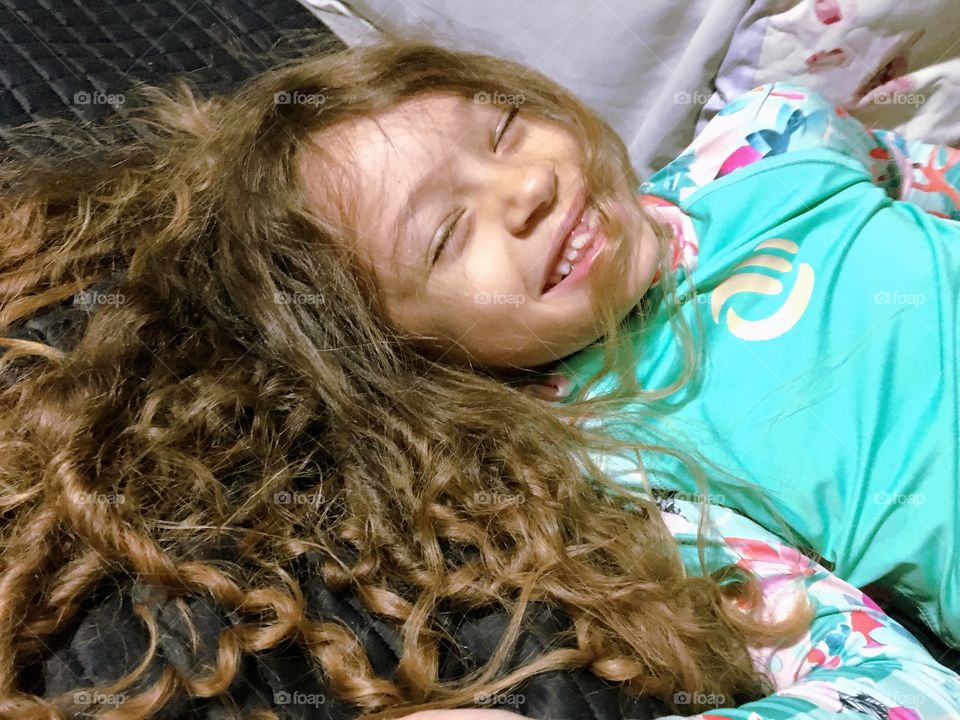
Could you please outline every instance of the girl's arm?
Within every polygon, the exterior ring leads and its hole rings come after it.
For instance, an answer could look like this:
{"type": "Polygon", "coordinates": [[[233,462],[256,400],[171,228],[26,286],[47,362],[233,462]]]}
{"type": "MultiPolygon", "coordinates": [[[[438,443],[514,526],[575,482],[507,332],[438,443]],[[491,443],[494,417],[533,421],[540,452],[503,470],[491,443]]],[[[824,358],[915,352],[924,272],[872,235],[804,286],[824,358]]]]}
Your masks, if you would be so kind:
{"type": "MultiPolygon", "coordinates": [[[[808,634],[790,647],[752,650],[757,667],[768,672],[777,691],[769,697],[734,708],[725,705],[696,717],[706,720],[825,720],[852,717],[880,720],[918,720],[957,717],[960,710],[960,676],[937,663],[916,638],[886,614],[870,598],[743,516],[728,510],[712,507],[710,514],[737,564],[754,572],[760,580],[767,611],[775,615],[789,612],[799,591],[804,591],[815,612],[808,634]]],[[[676,513],[664,513],[664,518],[682,544],[689,545],[695,537],[696,505],[675,499],[676,513]]]]}
{"type": "Polygon", "coordinates": [[[870,172],[871,178],[893,198],[908,201],[935,215],[960,219],[960,150],[906,139],[894,131],[868,128],[842,108],[815,92],[792,82],[776,82],[755,88],[727,105],[713,118],[680,157],[651,177],[640,190],[667,198],[676,204],[708,183],[762,159],[793,151],[823,147],[832,149],[863,164],[870,172]]]}
{"type": "Polygon", "coordinates": [[[932,214],[960,221],[960,150],[946,146],[907,140],[896,132],[874,128],[871,132],[875,140],[893,156],[901,171],[902,183],[899,189],[899,198],[913,203],[932,214]]]}

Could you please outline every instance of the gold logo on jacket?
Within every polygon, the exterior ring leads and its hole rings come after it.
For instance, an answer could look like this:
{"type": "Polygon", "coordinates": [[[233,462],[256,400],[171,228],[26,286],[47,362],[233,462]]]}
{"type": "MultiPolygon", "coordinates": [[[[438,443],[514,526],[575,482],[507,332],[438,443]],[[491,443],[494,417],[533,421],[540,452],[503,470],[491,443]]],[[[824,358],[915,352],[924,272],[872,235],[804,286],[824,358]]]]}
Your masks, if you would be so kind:
{"type": "MultiPolygon", "coordinates": [[[[719,324],[722,307],[729,299],[741,293],[757,293],[765,295],[778,296],[784,293],[784,283],[770,275],[739,270],[749,267],[764,267],[784,274],[791,272],[793,265],[791,261],[777,255],[763,252],[766,248],[775,248],[796,255],[799,249],[797,243],[781,238],[775,238],[764,241],[757,245],[756,252],[733,269],[733,275],[723,282],[713,291],[711,299],[711,310],[714,321],[719,324]]],[[[810,264],[802,263],[798,266],[794,285],[776,311],[761,320],[748,320],[743,318],[732,308],[728,309],[725,316],[727,327],[733,335],[744,340],[753,341],[769,340],[784,334],[798,322],[805,312],[813,292],[814,272],[810,264]]]]}

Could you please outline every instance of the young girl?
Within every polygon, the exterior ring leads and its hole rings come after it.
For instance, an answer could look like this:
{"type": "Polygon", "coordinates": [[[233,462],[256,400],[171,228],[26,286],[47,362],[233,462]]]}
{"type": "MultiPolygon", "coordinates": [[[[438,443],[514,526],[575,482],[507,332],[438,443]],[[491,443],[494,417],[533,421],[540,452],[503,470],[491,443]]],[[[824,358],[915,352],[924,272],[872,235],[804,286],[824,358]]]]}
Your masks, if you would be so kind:
{"type": "MultiPolygon", "coordinates": [[[[517,100],[503,107],[443,96],[426,97],[371,121],[323,133],[317,141],[342,165],[350,158],[358,236],[396,326],[434,346],[439,358],[497,368],[544,367],[560,375],[567,397],[619,399],[621,418],[605,419],[611,435],[655,449],[688,448],[714,470],[707,499],[742,511],[772,530],[782,521],[851,584],[884,586],[951,644],[960,648],[960,567],[956,526],[960,511],[960,398],[955,361],[960,340],[960,197],[960,151],[905,140],[892,132],[870,131],[839,107],[798,86],[778,83],[755,89],[726,107],[682,155],[640,186],[638,202],[672,231],[663,269],[655,230],[629,204],[631,183],[621,174],[594,188],[573,135],[541,122],[517,100]],[[629,328],[634,358],[625,364],[632,386],[605,365],[613,342],[597,343],[601,301],[629,328]],[[698,330],[699,351],[692,355],[674,316],[678,313],[698,330]],[[622,221],[610,231],[596,228],[608,209],[622,221]],[[662,288],[660,271],[677,274],[676,291],[662,288]]],[[[596,458],[626,486],[703,493],[703,484],[684,459],[662,452],[596,458]]],[[[318,206],[331,207],[322,168],[334,163],[309,159],[302,166],[318,206]]]]}
{"type": "MultiPolygon", "coordinates": [[[[622,144],[604,124],[555,84],[513,63],[412,41],[303,60],[266,72],[233,96],[200,103],[190,91],[152,92],[136,143],[86,149],[74,158],[0,165],[0,328],[6,329],[119,269],[124,278],[109,292],[88,292],[92,314],[75,347],[62,351],[9,334],[2,363],[9,385],[0,396],[0,716],[54,717],[95,710],[116,718],[170,714],[315,716],[320,711],[268,692],[278,675],[250,677],[247,660],[299,649],[294,667],[330,691],[322,708],[330,717],[392,718],[420,709],[481,705],[539,675],[582,669],[682,713],[710,710],[714,717],[824,717],[861,711],[879,717],[943,718],[960,704],[960,678],[942,667],[862,594],[733,512],[715,512],[711,531],[689,502],[657,504],[610,481],[590,456],[631,445],[570,423],[566,407],[545,407],[485,369],[540,364],[572,354],[615,327],[665,263],[666,235],[632,202],[633,179],[622,144]],[[588,295],[552,289],[554,263],[589,199],[610,242],[590,283],[610,282],[609,292],[588,295]],[[352,591],[397,634],[398,665],[385,675],[375,670],[357,638],[308,592],[319,576],[330,593],[352,591]],[[502,607],[513,620],[489,663],[450,674],[461,655],[441,620],[502,607]],[[571,623],[538,654],[511,666],[525,608],[534,600],[559,607],[571,623]],[[86,648],[109,629],[95,623],[97,602],[118,594],[132,610],[116,626],[143,630],[117,657],[90,656],[86,648]],[[437,203],[441,189],[474,202],[456,218],[437,203]],[[409,180],[433,152],[435,172],[418,191],[409,180]],[[485,372],[456,366],[482,353],[485,372]],[[464,251],[489,263],[457,264],[464,251]],[[403,234],[384,234],[400,213],[403,234]]],[[[562,718],[567,709],[532,699],[514,705],[523,713],[562,718]]]]}

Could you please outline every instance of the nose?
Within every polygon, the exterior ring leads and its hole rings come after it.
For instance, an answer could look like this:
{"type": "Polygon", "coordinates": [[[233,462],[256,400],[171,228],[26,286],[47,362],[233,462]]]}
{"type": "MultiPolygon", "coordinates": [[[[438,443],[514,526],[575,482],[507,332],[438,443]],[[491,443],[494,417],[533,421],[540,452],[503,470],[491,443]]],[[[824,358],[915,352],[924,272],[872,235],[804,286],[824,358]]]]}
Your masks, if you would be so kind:
{"type": "Polygon", "coordinates": [[[529,163],[514,169],[511,175],[503,180],[500,187],[505,207],[504,214],[507,228],[512,235],[523,235],[529,232],[550,208],[556,196],[557,186],[557,176],[553,162],[546,161],[529,163]]]}

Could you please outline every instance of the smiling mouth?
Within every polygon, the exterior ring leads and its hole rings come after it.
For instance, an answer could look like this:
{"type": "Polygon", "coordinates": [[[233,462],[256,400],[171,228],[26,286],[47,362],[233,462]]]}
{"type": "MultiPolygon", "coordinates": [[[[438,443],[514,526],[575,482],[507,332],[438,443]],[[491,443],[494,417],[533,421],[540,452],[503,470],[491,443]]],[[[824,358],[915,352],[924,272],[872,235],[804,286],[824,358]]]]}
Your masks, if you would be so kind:
{"type": "Polygon", "coordinates": [[[595,240],[599,217],[596,208],[592,206],[588,206],[577,224],[572,230],[562,245],[558,253],[553,259],[553,265],[552,270],[542,290],[542,294],[547,293],[572,273],[578,262],[584,258],[595,240]]]}

